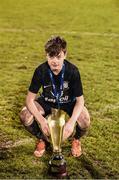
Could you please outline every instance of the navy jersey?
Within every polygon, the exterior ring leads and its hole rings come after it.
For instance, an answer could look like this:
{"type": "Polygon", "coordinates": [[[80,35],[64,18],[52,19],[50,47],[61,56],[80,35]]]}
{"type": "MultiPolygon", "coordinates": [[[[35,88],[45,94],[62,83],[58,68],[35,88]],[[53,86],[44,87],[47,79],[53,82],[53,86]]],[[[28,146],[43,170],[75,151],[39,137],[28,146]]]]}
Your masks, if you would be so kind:
{"type": "MultiPolygon", "coordinates": [[[[83,90],[81,80],[80,73],[77,67],[68,61],[66,60],[64,60],[65,68],[63,86],[63,90],[61,95],[59,99],[59,101],[61,104],[66,103],[73,102],[75,98],[80,96],[83,95],[83,90]]],[[[53,88],[52,83],[48,70],[50,68],[47,62],[47,61],[43,63],[36,68],[33,76],[32,79],[29,89],[30,92],[35,93],[37,94],[40,88],[42,87],[43,90],[41,95],[44,99],[46,102],[57,103],[56,100],[56,98],[53,93],[53,88]]],[[[54,79],[57,91],[59,91],[60,85],[60,78],[61,72],[57,75],[53,74],[53,79],[54,79]]]]}

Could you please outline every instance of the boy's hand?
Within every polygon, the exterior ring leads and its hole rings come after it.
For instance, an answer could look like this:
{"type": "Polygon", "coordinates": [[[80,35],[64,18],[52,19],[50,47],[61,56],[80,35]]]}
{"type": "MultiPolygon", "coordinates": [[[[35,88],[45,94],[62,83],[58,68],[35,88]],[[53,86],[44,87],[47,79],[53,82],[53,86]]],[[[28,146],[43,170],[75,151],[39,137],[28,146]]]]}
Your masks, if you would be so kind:
{"type": "Polygon", "coordinates": [[[75,121],[72,121],[74,120],[70,118],[66,123],[64,126],[63,135],[63,141],[67,139],[73,132],[74,131],[75,121]]]}
{"type": "Polygon", "coordinates": [[[43,123],[40,123],[42,131],[43,131],[44,135],[49,136],[50,134],[48,123],[46,119],[45,119],[41,122],[43,123]]]}

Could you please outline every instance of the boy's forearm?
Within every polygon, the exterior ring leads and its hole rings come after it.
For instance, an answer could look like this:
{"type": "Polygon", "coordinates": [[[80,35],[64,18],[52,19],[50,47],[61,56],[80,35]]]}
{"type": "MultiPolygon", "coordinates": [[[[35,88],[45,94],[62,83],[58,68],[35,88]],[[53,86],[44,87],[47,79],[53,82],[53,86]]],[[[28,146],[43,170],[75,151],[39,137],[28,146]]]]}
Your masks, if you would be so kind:
{"type": "Polygon", "coordinates": [[[84,99],[82,98],[81,97],[80,101],[76,101],[76,104],[75,104],[71,118],[75,123],[78,119],[83,109],[84,105],[84,99]]]}

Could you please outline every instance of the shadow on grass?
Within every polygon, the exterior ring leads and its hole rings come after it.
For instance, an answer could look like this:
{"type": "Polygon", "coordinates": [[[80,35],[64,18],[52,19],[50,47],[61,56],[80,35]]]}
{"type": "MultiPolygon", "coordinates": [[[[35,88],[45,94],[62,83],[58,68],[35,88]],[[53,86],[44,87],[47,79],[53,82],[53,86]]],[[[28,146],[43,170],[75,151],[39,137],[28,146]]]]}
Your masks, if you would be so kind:
{"type": "Polygon", "coordinates": [[[88,157],[85,156],[87,155],[82,155],[81,158],[80,157],[82,167],[83,167],[88,170],[88,171],[93,179],[103,179],[105,177],[105,173],[103,172],[102,172],[101,168],[100,170],[98,166],[97,168],[97,165],[92,162],[88,157]]]}
{"type": "Polygon", "coordinates": [[[48,176],[48,162],[50,158],[51,154],[50,152],[45,154],[45,156],[41,158],[35,158],[33,154],[34,149],[34,145],[32,145],[29,143],[30,144],[22,145],[21,145],[18,147],[4,148],[0,149],[0,164],[1,170],[0,177],[3,178],[43,178],[50,178],[50,176],[48,176]]]}

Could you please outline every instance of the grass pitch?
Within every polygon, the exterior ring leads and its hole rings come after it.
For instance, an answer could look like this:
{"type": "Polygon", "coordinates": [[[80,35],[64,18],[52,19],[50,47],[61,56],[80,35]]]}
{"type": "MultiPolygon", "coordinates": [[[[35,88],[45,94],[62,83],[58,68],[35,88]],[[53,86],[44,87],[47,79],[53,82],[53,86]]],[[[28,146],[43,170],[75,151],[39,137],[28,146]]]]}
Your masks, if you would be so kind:
{"type": "Polygon", "coordinates": [[[11,178],[45,179],[50,178],[47,173],[47,169],[48,161],[52,153],[48,151],[45,156],[40,159],[36,159],[33,155],[34,148],[36,139],[31,135],[25,131],[19,120],[19,113],[24,104],[25,99],[28,87],[35,67],[45,60],[44,45],[48,38],[52,35],[61,35],[68,41],[68,59],[79,67],[81,74],[83,84],[85,101],[91,116],[91,126],[87,137],[82,138],[82,143],[84,154],[79,160],[70,156],[70,141],[63,145],[63,153],[66,158],[70,179],[102,179],[119,179],[119,169],[118,165],[119,159],[119,151],[118,140],[119,124],[118,120],[119,116],[119,36],[119,0],[89,0],[64,0],[66,1],[58,0],[24,0],[0,0],[0,178],[6,179],[11,178]]]}

